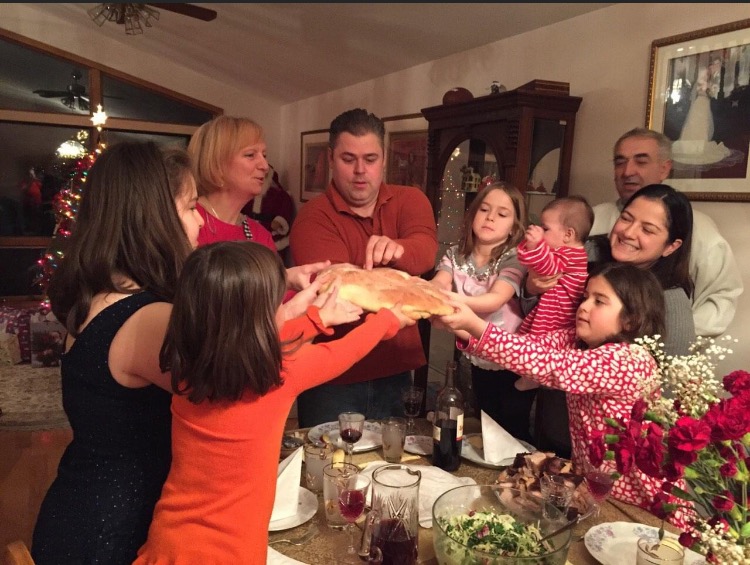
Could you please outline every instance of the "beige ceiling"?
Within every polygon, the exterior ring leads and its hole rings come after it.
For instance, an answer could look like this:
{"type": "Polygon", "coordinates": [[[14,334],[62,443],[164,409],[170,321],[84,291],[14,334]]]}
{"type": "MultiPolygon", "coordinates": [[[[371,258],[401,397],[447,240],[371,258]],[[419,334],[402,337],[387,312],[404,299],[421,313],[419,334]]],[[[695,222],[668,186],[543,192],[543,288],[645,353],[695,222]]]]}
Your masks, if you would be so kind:
{"type": "MultiPolygon", "coordinates": [[[[123,27],[109,21],[97,30],[115,41],[162,54],[169,61],[239,88],[251,88],[257,95],[282,104],[296,101],[371,79],[545,26],[611,5],[600,3],[474,3],[464,4],[442,3],[309,3],[207,3],[198,5],[215,10],[219,15],[214,21],[206,22],[162,10],[158,22],[139,36],[126,36],[123,27]]],[[[96,27],[85,12],[96,4],[48,3],[44,9],[63,19],[96,27]]]]}

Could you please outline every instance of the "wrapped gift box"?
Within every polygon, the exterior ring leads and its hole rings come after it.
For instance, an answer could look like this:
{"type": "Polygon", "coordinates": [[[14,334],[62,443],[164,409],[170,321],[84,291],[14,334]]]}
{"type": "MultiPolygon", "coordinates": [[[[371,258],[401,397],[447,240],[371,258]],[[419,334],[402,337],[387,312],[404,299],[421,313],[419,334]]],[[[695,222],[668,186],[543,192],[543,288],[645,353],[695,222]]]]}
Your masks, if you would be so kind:
{"type": "Polygon", "coordinates": [[[0,365],[12,365],[20,363],[22,360],[21,352],[18,337],[14,334],[5,332],[5,324],[0,324],[0,365]]]}
{"type": "Polygon", "coordinates": [[[61,356],[64,351],[64,346],[66,334],[66,328],[50,313],[38,312],[30,315],[31,347],[31,361],[32,367],[52,367],[59,366],[61,356]]]}
{"type": "Polygon", "coordinates": [[[5,324],[6,328],[5,332],[16,335],[18,340],[22,359],[22,362],[30,362],[31,358],[31,349],[30,318],[33,313],[37,313],[40,309],[20,309],[7,306],[0,306],[0,324],[5,324]]]}

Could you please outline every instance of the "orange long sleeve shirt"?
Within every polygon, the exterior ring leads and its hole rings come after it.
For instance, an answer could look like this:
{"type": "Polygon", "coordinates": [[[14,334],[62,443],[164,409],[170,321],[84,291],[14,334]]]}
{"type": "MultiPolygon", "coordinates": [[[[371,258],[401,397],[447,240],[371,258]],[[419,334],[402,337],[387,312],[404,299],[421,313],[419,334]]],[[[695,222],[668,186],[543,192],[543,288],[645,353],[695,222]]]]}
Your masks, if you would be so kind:
{"type": "MultiPolygon", "coordinates": [[[[285,420],[297,395],[342,373],[384,339],[389,339],[398,333],[399,323],[389,310],[368,315],[365,322],[342,339],[321,344],[307,343],[284,357],[282,372],[285,383],[262,397],[248,391],[240,401],[192,404],[186,397],[175,395],[172,402],[172,465],[154,514],[147,540],[134,564],[266,565],[268,527],[274,502],[277,471],[285,420]]],[[[281,333],[281,340],[297,336],[302,332],[307,337],[322,330],[317,308],[310,308],[302,325],[299,320],[287,323],[281,333]]]]}

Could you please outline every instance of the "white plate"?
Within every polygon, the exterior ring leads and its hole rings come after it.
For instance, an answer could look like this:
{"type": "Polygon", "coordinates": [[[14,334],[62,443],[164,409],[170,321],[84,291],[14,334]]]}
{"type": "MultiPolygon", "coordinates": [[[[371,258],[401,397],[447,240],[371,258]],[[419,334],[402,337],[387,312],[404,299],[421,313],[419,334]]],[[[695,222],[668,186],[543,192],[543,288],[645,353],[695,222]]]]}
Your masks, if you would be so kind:
{"type": "Polygon", "coordinates": [[[308,565],[304,562],[298,561],[283,554],[274,549],[273,547],[269,546],[268,548],[266,565],[308,565]]]}
{"type": "Polygon", "coordinates": [[[433,450],[433,440],[431,436],[415,435],[410,435],[405,437],[404,451],[413,454],[426,456],[431,455],[433,450]]]}
{"type": "MultiPolygon", "coordinates": [[[[502,467],[511,465],[516,457],[505,458],[498,463],[493,463],[489,462],[484,459],[483,449],[474,447],[467,439],[476,436],[481,436],[481,433],[474,433],[472,434],[465,434],[462,443],[461,456],[466,459],[475,463],[481,466],[498,469],[502,467]]],[[[517,440],[530,452],[535,452],[538,450],[523,440],[517,440]]]]}
{"type": "MultiPolygon", "coordinates": [[[[364,426],[363,434],[361,438],[353,447],[353,452],[358,453],[376,449],[382,445],[382,441],[381,428],[380,424],[375,422],[365,421],[364,426]]],[[[320,424],[310,429],[308,433],[308,438],[313,442],[319,441],[323,434],[327,432],[332,444],[339,448],[345,449],[345,444],[341,439],[339,433],[339,423],[338,421],[320,424]]]]}
{"type": "MultiPolygon", "coordinates": [[[[641,537],[647,537],[656,541],[658,537],[658,528],[637,523],[625,522],[610,522],[596,525],[589,529],[583,538],[586,547],[593,557],[597,559],[602,565],[631,565],[636,562],[637,540],[641,537]]],[[[685,549],[684,565],[697,565],[706,563],[704,557],[690,550],[685,549]]],[[[677,536],[665,531],[666,536],[676,538],[677,536]]]]}
{"type": "Polygon", "coordinates": [[[289,517],[272,521],[269,524],[269,531],[277,531],[289,529],[305,523],[313,517],[317,511],[318,507],[318,499],[316,495],[304,487],[300,487],[299,499],[298,504],[297,514],[289,517]]]}

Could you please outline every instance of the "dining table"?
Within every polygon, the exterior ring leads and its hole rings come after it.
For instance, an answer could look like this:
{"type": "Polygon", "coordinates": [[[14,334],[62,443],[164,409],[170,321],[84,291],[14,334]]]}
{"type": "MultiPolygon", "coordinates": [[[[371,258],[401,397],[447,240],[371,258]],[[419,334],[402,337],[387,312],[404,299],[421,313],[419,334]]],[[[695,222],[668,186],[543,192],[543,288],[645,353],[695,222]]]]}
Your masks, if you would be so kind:
{"type": "MultiPolygon", "coordinates": [[[[328,527],[323,509],[321,492],[318,496],[318,510],[308,522],[286,530],[269,532],[269,544],[277,551],[297,561],[312,565],[335,563],[338,555],[348,542],[348,533],[328,527]],[[274,541],[299,537],[312,527],[317,528],[317,534],[301,545],[296,545],[274,541]]],[[[584,535],[593,526],[613,522],[628,522],[656,527],[662,526],[662,521],[646,510],[633,505],[609,498],[600,507],[599,511],[578,523],[573,529],[567,561],[568,565],[596,565],[601,563],[591,555],[584,544],[584,535]]],[[[495,484],[501,469],[482,465],[462,458],[459,468],[452,473],[459,477],[469,477],[481,485],[495,484]]],[[[418,544],[418,565],[437,565],[433,543],[433,529],[420,526],[418,544]]],[[[382,447],[372,450],[354,453],[352,462],[362,468],[370,462],[384,461],[382,447]]],[[[404,452],[401,463],[411,466],[431,465],[431,457],[404,452]]],[[[426,419],[417,419],[415,435],[431,435],[431,425],[426,419]]],[[[287,434],[309,442],[308,429],[289,430],[287,434]]],[[[664,529],[676,534],[680,531],[665,522],[664,529]]],[[[361,519],[357,522],[359,527],[365,520],[361,519]]],[[[302,473],[302,486],[304,486],[304,473],[302,473]]]]}

